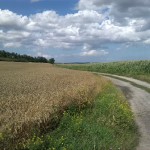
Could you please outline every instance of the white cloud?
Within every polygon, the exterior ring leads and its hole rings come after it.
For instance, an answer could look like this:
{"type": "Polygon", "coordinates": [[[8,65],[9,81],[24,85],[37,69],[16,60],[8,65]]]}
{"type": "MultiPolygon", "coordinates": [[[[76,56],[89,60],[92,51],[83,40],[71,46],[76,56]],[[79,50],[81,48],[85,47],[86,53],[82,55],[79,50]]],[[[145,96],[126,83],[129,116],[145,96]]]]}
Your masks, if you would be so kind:
{"type": "Polygon", "coordinates": [[[150,44],[150,39],[148,39],[143,42],[146,44],[150,44]]]}
{"type": "Polygon", "coordinates": [[[37,55],[38,56],[42,57],[40,56],[47,58],[48,59],[52,58],[52,56],[45,54],[44,54],[40,52],[38,52],[37,55]]]}
{"type": "Polygon", "coordinates": [[[43,0],[31,0],[32,3],[41,1],[43,0]]]}
{"type": "Polygon", "coordinates": [[[11,29],[19,30],[23,30],[23,29],[28,23],[29,22],[28,17],[20,15],[16,15],[18,14],[12,12],[8,10],[1,10],[0,8],[0,28],[4,30],[13,30],[11,29]]]}
{"type": "Polygon", "coordinates": [[[86,0],[80,0],[77,6],[77,9],[82,10],[94,10],[99,9],[99,6],[97,9],[97,6],[95,5],[93,0],[88,1],[86,0]]]}
{"type": "Polygon", "coordinates": [[[79,0],[78,7],[76,7],[80,10],[96,10],[104,12],[109,14],[109,17],[113,18],[116,24],[116,22],[118,22],[123,25],[127,25],[128,24],[128,20],[133,19],[141,19],[145,21],[145,23],[142,28],[144,30],[150,28],[150,24],[149,26],[150,20],[149,16],[150,12],[150,1],[148,0],[128,0],[93,0],[89,1],[85,0],[79,0]]]}
{"type": "Polygon", "coordinates": [[[147,29],[148,27],[143,30],[144,26],[149,23],[143,18],[126,18],[127,24],[122,25],[117,22],[107,14],[101,12],[96,10],[90,10],[93,9],[98,9],[102,5],[113,5],[109,8],[116,6],[121,7],[121,4],[117,4],[118,1],[114,2],[110,0],[107,3],[102,0],[101,3],[96,0],[90,1],[80,0],[80,5],[86,2],[88,4],[84,6],[86,10],[81,10],[76,13],[63,16],[59,15],[54,11],[44,11],[41,13],[34,14],[29,16],[25,16],[19,15],[8,10],[0,10],[0,45],[7,48],[21,47],[29,49],[37,50],[39,53],[39,50],[43,51],[43,49],[56,50],[54,49],[71,50],[80,50],[80,56],[99,56],[108,54],[108,52],[101,50],[103,45],[110,43],[132,43],[136,42],[143,43],[149,43],[148,39],[150,39],[150,30],[147,29]],[[87,10],[91,7],[89,4],[93,5],[91,9],[87,10]]]}
{"type": "Polygon", "coordinates": [[[21,47],[21,43],[14,42],[16,43],[12,42],[14,43],[11,42],[9,43],[4,43],[4,47],[7,48],[17,48],[21,47]]]}
{"type": "Polygon", "coordinates": [[[98,50],[91,50],[89,51],[85,51],[80,54],[80,56],[100,56],[107,55],[109,53],[104,50],[96,51],[98,50]]]}

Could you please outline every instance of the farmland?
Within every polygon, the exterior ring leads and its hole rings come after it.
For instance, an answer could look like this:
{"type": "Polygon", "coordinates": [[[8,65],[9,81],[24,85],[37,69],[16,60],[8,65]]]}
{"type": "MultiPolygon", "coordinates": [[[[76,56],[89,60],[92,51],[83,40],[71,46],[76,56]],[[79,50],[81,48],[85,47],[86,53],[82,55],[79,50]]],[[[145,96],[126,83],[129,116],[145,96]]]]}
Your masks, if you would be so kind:
{"type": "Polygon", "coordinates": [[[88,64],[80,65],[75,64],[73,65],[63,65],[61,66],[66,68],[80,70],[88,71],[104,73],[108,73],[113,74],[126,76],[131,77],[145,81],[150,83],[150,61],[148,60],[144,61],[135,61],[121,62],[103,63],[88,64]]]}
{"type": "MultiPolygon", "coordinates": [[[[58,149],[62,148],[59,142],[59,140],[62,136],[69,136],[71,141],[76,143],[74,144],[72,149],[75,149],[78,143],[73,137],[76,133],[76,129],[80,129],[79,125],[85,128],[83,134],[88,136],[84,138],[90,141],[89,137],[95,136],[96,144],[102,140],[103,146],[105,143],[107,147],[113,144],[115,148],[122,145],[129,146],[133,146],[137,140],[136,135],[136,130],[134,122],[134,117],[128,105],[125,100],[111,84],[110,82],[103,78],[87,72],[76,71],[60,68],[56,68],[54,65],[46,64],[4,62],[0,62],[0,134],[0,146],[4,149],[14,149],[19,146],[23,146],[22,143],[24,143],[24,148],[33,150],[34,149],[47,149],[49,148],[44,146],[47,145],[48,135],[52,136],[53,140],[58,142],[48,145],[50,149],[54,148],[58,149]],[[101,123],[103,133],[101,138],[97,138],[101,129],[100,127],[95,131],[97,124],[96,120],[101,123]],[[112,137],[115,137],[114,142],[106,136],[106,144],[105,141],[102,137],[106,135],[108,131],[112,137]],[[83,110],[84,123],[80,122],[80,114],[83,110]],[[126,145],[126,138],[130,140],[130,144],[126,145]],[[92,117],[93,122],[89,122],[88,118],[92,117]],[[110,117],[109,113],[113,111],[115,112],[110,117]],[[114,121],[113,117],[119,118],[114,121]],[[75,126],[76,121],[80,123],[75,126]],[[98,94],[99,96],[95,102],[95,100],[98,94]],[[72,124],[69,120],[72,119],[72,124]],[[108,124],[113,121],[113,124],[108,124]],[[128,137],[133,137],[132,140],[128,137]],[[88,133],[92,132],[89,136],[88,133]],[[118,140],[120,140],[120,145],[119,144],[118,140]],[[87,123],[87,126],[83,125],[87,123]],[[72,138],[76,141],[71,140],[72,138]],[[70,134],[68,135],[68,130],[70,134]]],[[[83,135],[78,133],[75,138],[78,139],[78,135],[83,135]]],[[[81,145],[81,149],[85,146],[81,145]]]]}

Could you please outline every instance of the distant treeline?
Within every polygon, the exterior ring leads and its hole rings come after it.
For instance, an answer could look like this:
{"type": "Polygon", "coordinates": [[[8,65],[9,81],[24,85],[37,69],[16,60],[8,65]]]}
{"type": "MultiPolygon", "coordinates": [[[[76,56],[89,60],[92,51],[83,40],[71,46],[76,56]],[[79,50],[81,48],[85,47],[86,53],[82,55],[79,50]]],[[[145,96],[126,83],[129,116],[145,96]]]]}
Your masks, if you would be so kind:
{"type": "Polygon", "coordinates": [[[0,61],[8,61],[23,62],[34,62],[49,63],[53,64],[55,63],[55,59],[53,58],[49,59],[49,60],[44,57],[38,56],[39,57],[34,57],[27,55],[23,54],[25,55],[22,55],[12,52],[13,53],[7,52],[4,50],[0,50],[0,61]]]}

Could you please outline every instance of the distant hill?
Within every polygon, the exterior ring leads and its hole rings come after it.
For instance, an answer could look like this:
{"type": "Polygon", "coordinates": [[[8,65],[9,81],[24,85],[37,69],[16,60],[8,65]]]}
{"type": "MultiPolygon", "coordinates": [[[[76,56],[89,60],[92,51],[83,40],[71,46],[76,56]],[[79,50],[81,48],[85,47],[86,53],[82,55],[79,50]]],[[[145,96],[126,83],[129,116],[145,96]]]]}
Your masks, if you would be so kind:
{"type": "MultiPolygon", "coordinates": [[[[90,64],[90,62],[70,62],[68,63],[62,63],[65,64],[90,64]]],[[[61,62],[60,64],[62,64],[61,62]]]]}

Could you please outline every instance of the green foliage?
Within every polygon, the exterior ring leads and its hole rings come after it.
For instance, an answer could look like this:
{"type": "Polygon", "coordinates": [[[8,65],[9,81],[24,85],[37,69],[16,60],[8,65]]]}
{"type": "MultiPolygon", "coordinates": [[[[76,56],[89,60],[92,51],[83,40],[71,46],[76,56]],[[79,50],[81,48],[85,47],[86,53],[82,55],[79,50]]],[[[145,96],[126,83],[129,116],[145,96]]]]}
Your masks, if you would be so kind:
{"type": "Polygon", "coordinates": [[[52,58],[51,59],[50,58],[48,62],[52,64],[56,63],[55,62],[55,60],[56,59],[52,58]]]}
{"type": "Polygon", "coordinates": [[[4,133],[0,133],[0,141],[2,141],[4,139],[3,134],[4,133]]]}
{"type": "Polygon", "coordinates": [[[52,58],[48,61],[45,57],[38,56],[40,57],[34,57],[26,55],[22,55],[12,52],[12,53],[4,51],[5,50],[0,50],[0,61],[8,61],[23,62],[35,62],[48,63],[49,62],[53,64],[55,62],[54,58],[52,58]]]}
{"type": "Polygon", "coordinates": [[[137,133],[137,129],[134,123],[134,117],[130,109],[128,104],[122,94],[118,92],[118,90],[111,85],[108,85],[104,90],[102,95],[97,97],[93,104],[87,106],[83,109],[79,111],[79,110],[72,107],[63,114],[63,117],[57,129],[51,132],[46,135],[40,137],[36,136],[29,140],[27,142],[24,146],[25,149],[32,150],[84,150],[82,149],[91,150],[96,150],[100,149],[107,150],[112,148],[113,150],[122,149],[134,150],[138,139],[137,133]]]}
{"type": "Polygon", "coordinates": [[[121,75],[128,76],[143,80],[149,82],[150,82],[150,61],[148,60],[144,60],[146,61],[135,61],[121,62],[103,63],[90,64],[78,65],[59,65],[66,68],[79,70],[90,71],[94,72],[107,73],[121,75]]]}

